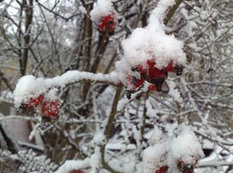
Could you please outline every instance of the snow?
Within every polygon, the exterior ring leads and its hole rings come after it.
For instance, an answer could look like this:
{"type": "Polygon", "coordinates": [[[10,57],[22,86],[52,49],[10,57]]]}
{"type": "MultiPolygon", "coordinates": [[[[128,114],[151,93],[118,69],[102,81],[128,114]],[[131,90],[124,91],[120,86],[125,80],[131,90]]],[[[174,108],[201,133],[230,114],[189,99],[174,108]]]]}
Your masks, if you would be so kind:
{"type": "Polygon", "coordinates": [[[162,0],[158,2],[157,6],[151,13],[148,21],[149,25],[149,27],[156,28],[156,29],[158,28],[159,30],[163,28],[164,27],[163,22],[166,13],[165,13],[169,7],[174,5],[175,3],[175,1],[173,0],[162,0]]]}
{"type": "Polygon", "coordinates": [[[94,23],[99,24],[101,20],[101,19],[103,16],[107,16],[113,13],[114,11],[114,10],[111,0],[98,0],[94,5],[94,7],[90,13],[91,19],[94,23]]]}
{"type": "Polygon", "coordinates": [[[80,13],[87,14],[87,12],[85,8],[86,7],[80,6],[79,5],[79,10],[82,12],[80,13]]]}
{"type": "Polygon", "coordinates": [[[93,140],[96,145],[100,145],[105,143],[106,139],[106,138],[102,131],[98,133],[97,133],[94,138],[93,140]]]}
{"type": "Polygon", "coordinates": [[[106,149],[111,150],[118,150],[122,151],[131,150],[135,150],[136,148],[137,147],[133,144],[129,144],[127,145],[123,143],[109,143],[106,145],[106,149]]]}
{"type": "Polygon", "coordinates": [[[115,72],[113,72],[109,74],[104,74],[100,73],[94,74],[90,72],[83,72],[77,71],[73,70],[75,71],[69,71],[60,76],[55,77],[50,79],[45,79],[45,84],[47,87],[47,88],[51,87],[50,88],[59,86],[62,87],[66,86],[68,84],[80,81],[80,80],[84,80],[99,81],[104,81],[114,83],[116,84],[119,83],[118,74],[115,72]]]}
{"type": "Polygon", "coordinates": [[[124,58],[126,58],[126,61],[129,65],[129,67],[134,67],[140,64],[144,66],[145,68],[147,60],[154,60],[154,62],[156,62],[155,66],[159,69],[161,69],[165,67],[172,61],[176,64],[178,64],[185,65],[186,61],[185,53],[183,51],[183,43],[175,38],[173,35],[168,35],[159,33],[155,31],[151,31],[146,28],[139,28],[135,29],[130,37],[122,42],[122,46],[124,50],[124,58]]]}
{"type": "Polygon", "coordinates": [[[90,173],[95,173],[97,169],[98,170],[100,166],[101,168],[101,154],[100,147],[97,146],[95,149],[95,153],[90,157],[90,161],[89,163],[91,167],[91,169],[90,173]]]}
{"type": "Polygon", "coordinates": [[[180,93],[176,87],[176,84],[172,81],[168,81],[167,84],[168,82],[169,89],[169,93],[168,93],[172,98],[173,96],[173,99],[179,103],[182,103],[183,101],[182,97],[181,97],[180,93]]]}
{"type": "MultiPolygon", "coordinates": [[[[129,89],[133,87],[128,80],[128,75],[133,76],[140,77],[138,73],[131,69],[139,65],[146,68],[148,59],[154,61],[156,68],[161,69],[167,67],[170,62],[179,65],[186,66],[186,56],[183,50],[183,42],[175,38],[175,35],[167,35],[164,31],[165,27],[163,23],[165,12],[169,6],[174,5],[174,0],[160,0],[156,9],[151,12],[148,27],[135,29],[129,37],[122,41],[122,47],[124,51],[124,55],[120,61],[116,62],[116,71],[109,74],[94,74],[89,72],[69,71],[60,76],[48,79],[44,78],[36,78],[30,75],[21,78],[18,82],[14,92],[15,104],[18,108],[22,103],[27,102],[30,98],[34,98],[38,96],[42,93],[47,92],[44,99],[58,100],[58,88],[62,88],[68,85],[82,80],[101,81],[117,84],[121,83],[129,89]]],[[[176,172],[176,163],[180,159],[186,163],[196,164],[196,160],[203,157],[203,152],[200,144],[191,127],[184,125],[180,125],[177,129],[171,130],[171,133],[166,136],[156,126],[149,136],[149,142],[150,146],[143,151],[143,173],[154,173],[159,167],[168,165],[170,172],[176,172]]],[[[55,173],[68,173],[73,170],[84,169],[90,168],[93,173],[101,167],[101,154],[99,145],[105,146],[106,138],[102,132],[98,132],[94,137],[93,142],[96,147],[94,154],[84,160],[70,160],[65,162],[55,173]]],[[[90,14],[91,20],[98,24],[102,17],[113,13],[114,9],[111,0],[98,0],[90,14]]],[[[120,164],[125,172],[133,172],[135,169],[135,160],[126,157],[122,159],[128,164],[123,165],[116,159],[109,160],[111,164],[118,169],[120,164]]],[[[129,145],[122,143],[106,144],[106,149],[117,149],[122,150],[135,149],[136,145],[129,145]]],[[[182,102],[182,100],[174,82],[168,82],[170,90],[168,94],[173,97],[175,101],[182,102]]],[[[137,143],[137,147],[140,146],[141,135],[136,127],[132,125],[132,134],[137,143]]],[[[123,110],[125,106],[129,103],[129,100],[123,99],[118,104],[117,110],[123,110]]],[[[153,114],[149,108],[147,114],[153,114]]],[[[30,136],[31,138],[34,134],[34,130],[30,136]]],[[[79,9],[84,12],[85,9],[79,9]]],[[[146,106],[149,107],[148,101],[146,106]]]]}
{"type": "Polygon", "coordinates": [[[39,96],[39,95],[45,91],[45,86],[42,78],[35,78],[34,76],[30,75],[26,76],[25,76],[21,78],[20,78],[17,84],[13,94],[14,96],[14,102],[16,107],[18,108],[21,104],[22,103],[26,103],[31,98],[35,98],[39,96]]]}
{"type": "Polygon", "coordinates": [[[182,124],[175,130],[171,136],[162,136],[161,131],[157,128],[153,131],[158,133],[158,135],[155,135],[153,142],[150,142],[151,146],[144,150],[143,155],[143,167],[144,173],[154,173],[160,167],[168,165],[170,172],[177,172],[177,160],[181,160],[185,163],[195,165],[198,160],[204,156],[204,154],[201,146],[197,138],[191,128],[192,127],[182,124]]]}
{"type": "Polygon", "coordinates": [[[54,101],[59,100],[58,92],[59,92],[58,88],[53,88],[49,90],[46,95],[45,98],[46,101],[54,101]]]}
{"type": "Polygon", "coordinates": [[[168,163],[170,165],[174,165],[174,160],[176,160],[180,159],[186,163],[195,164],[196,160],[198,160],[202,157],[204,157],[204,154],[201,146],[197,138],[194,133],[191,129],[191,127],[183,125],[180,125],[177,131],[178,135],[179,136],[173,136],[172,140],[171,140],[169,156],[168,163]]]}
{"type": "Polygon", "coordinates": [[[164,32],[165,26],[164,28],[163,20],[165,15],[165,11],[167,10],[169,6],[174,5],[174,1],[172,0],[159,1],[157,7],[151,13],[148,26],[144,28],[136,28],[129,37],[122,41],[122,47],[124,51],[124,55],[120,61],[116,62],[116,69],[119,74],[119,77],[121,81],[127,88],[129,90],[133,88],[129,81],[128,76],[137,76],[131,69],[137,67],[139,64],[145,68],[147,67],[147,61],[149,60],[155,62],[155,67],[159,69],[163,69],[163,68],[167,67],[170,62],[173,62],[173,64],[185,66],[186,64],[186,56],[183,50],[183,42],[175,38],[174,35],[168,35],[164,32]]]}
{"type": "Polygon", "coordinates": [[[166,158],[165,158],[167,150],[168,144],[163,141],[161,141],[156,144],[144,150],[143,155],[143,173],[153,173],[160,167],[166,165],[166,158]]]}
{"type": "Polygon", "coordinates": [[[88,158],[84,160],[68,160],[61,166],[59,168],[55,173],[68,173],[76,169],[77,170],[87,168],[90,166],[90,158],[88,158]]]}
{"type": "Polygon", "coordinates": [[[150,131],[150,134],[146,134],[149,136],[149,143],[151,146],[155,144],[159,141],[162,140],[162,139],[164,136],[161,130],[156,126],[155,126],[153,130],[150,131]]]}
{"type": "Polygon", "coordinates": [[[50,97],[50,99],[55,99],[56,95],[57,89],[51,89],[53,88],[60,87],[62,88],[69,84],[80,81],[81,80],[88,79],[92,81],[106,81],[111,83],[118,84],[119,82],[118,76],[116,72],[113,72],[109,74],[103,74],[99,73],[95,74],[89,72],[69,71],[63,74],[63,75],[52,78],[35,78],[34,76],[30,75],[25,76],[19,79],[13,94],[14,96],[14,102],[16,107],[18,108],[22,103],[26,103],[31,98],[35,98],[39,96],[41,94],[49,90],[50,88],[50,90],[47,97],[50,97]]]}

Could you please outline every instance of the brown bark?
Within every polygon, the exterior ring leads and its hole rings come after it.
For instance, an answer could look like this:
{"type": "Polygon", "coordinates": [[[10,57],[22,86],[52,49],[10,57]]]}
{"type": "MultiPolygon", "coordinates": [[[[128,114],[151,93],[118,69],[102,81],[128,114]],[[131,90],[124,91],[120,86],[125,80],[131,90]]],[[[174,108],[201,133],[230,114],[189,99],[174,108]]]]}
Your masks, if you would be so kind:
{"type": "Polygon", "coordinates": [[[25,31],[23,39],[24,40],[22,56],[20,58],[20,70],[21,76],[24,76],[26,73],[26,71],[28,59],[30,45],[31,35],[30,37],[31,32],[31,28],[33,17],[33,0],[29,0],[29,4],[28,5],[26,0],[23,0],[22,7],[25,8],[25,31]]]}

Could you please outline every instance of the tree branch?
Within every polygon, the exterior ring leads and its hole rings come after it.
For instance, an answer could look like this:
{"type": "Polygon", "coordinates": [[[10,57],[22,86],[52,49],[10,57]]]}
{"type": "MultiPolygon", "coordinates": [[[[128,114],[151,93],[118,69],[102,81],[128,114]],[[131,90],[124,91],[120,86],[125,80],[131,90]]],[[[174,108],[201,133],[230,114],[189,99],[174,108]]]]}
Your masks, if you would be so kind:
{"type": "Polygon", "coordinates": [[[176,2],[174,6],[170,8],[167,14],[165,19],[164,20],[164,24],[167,25],[169,21],[172,17],[180,5],[183,1],[184,0],[176,0],[176,2]]]}

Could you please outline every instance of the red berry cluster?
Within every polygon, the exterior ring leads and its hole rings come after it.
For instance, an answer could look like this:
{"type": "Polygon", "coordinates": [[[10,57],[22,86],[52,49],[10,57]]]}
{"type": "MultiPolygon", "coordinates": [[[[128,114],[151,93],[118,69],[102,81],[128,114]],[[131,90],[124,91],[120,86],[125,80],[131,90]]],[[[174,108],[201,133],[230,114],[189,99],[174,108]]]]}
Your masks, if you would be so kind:
{"type": "Polygon", "coordinates": [[[114,34],[115,29],[116,25],[114,18],[114,12],[112,12],[112,13],[106,16],[102,16],[100,22],[98,26],[99,30],[103,33],[107,33],[111,35],[114,34]]]}
{"type": "Polygon", "coordinates": [[[180,172],[185,173],[193,173],[194,172],[194,168],[198,161],[197,159],[196,159],[192,156],[191,156],[194,161],[194,163],[193,164],[189,163],[185,163],[182,159],[179,159],[177,162],[177,166],[180,171],[180,172]]]}
{"type": "MultiPolygon", "coordinates": [[[[198,161],[196,159],[194,164],[189,164],[184,162],[183,160],[179,159],[177,162],[177,167],[181,173],[192,173],[194,172],[194,168],[198,161]]],[[[154,172],[157,173],[167,173],[169,167],[166,165],[160,167],[154,172]]]]}
{"type": "Polygon", "coordinates": [[[25,109],[33,109],[39,106],[43,100],[44,99],[44,95],[42,94],[41,93],[38,97],[34,98],[30,98],[28,102],[24,103],[23,106],[25,109]]]}
{"type": "Polygon", "coordinates": [[[60,100],[58,99],[53,100],[47,99],[46,100],[43,93],[38,96],[39,97],[31,98],[26,102],[22,104],[22,108],[25,109],[29,110],[33,110],[37,108],[41,105],[41,111],[42,117],[55,118],[56,118],[59,113],[60,104],[60,100]]]}
{"type": "Polygon", "coordinates": [[[159,69],[156,67],[154,66],[156,65],[154,61],[152,60],[147,60],[146,64],[146,68],[141,65],[138,65],[134,68],[132,68],[132,71],[137,71],[140,75],[140,77],[138,78],[131,76],[128,77],[128,80],[131,85],[133,85],[132,92],[133,92],[142,87],[142,86],[145,80],[146,81],[152,84],[150,88],[153,91],[160,91],[162,90],[162,86],[168,75],[168,72],[173,72],[177,74],[177,75],[181,75],[183,67],[181,65],[177,65],[172,62],[174,61],[172,61],[165,67],[161,69],[159,69]]]}

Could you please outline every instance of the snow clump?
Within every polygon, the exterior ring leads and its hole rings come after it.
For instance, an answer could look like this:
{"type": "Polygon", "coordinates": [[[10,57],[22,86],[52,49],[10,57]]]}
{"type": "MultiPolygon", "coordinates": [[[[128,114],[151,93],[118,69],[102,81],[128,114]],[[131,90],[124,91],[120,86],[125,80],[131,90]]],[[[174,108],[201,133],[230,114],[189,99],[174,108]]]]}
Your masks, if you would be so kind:
{"type": "Polygon", "coordinates": [[[112,4],[111,0],[98,0],[94,5],[94,7],[90,13],[91,19],[94,23],[99,24],[101,20],[101,19],[103,16],[107,16],[111,14],[113,13],[111,12],[114,12],[113,4],[112,4]]]}
{"type": "Polygon", "coordinates": [[[46,90],[44,86],[44,84],[43,79],[39,78],[35,78],[34,76],[30,75],[26,76],[25,76],[21,78],[20,78],[17,84],[13,94],[14,96],[14,102],[16,107],[19,108],[22,103],[24,103],[28,102],[31,98],[35,98],[37,97],[46,90]]]}

